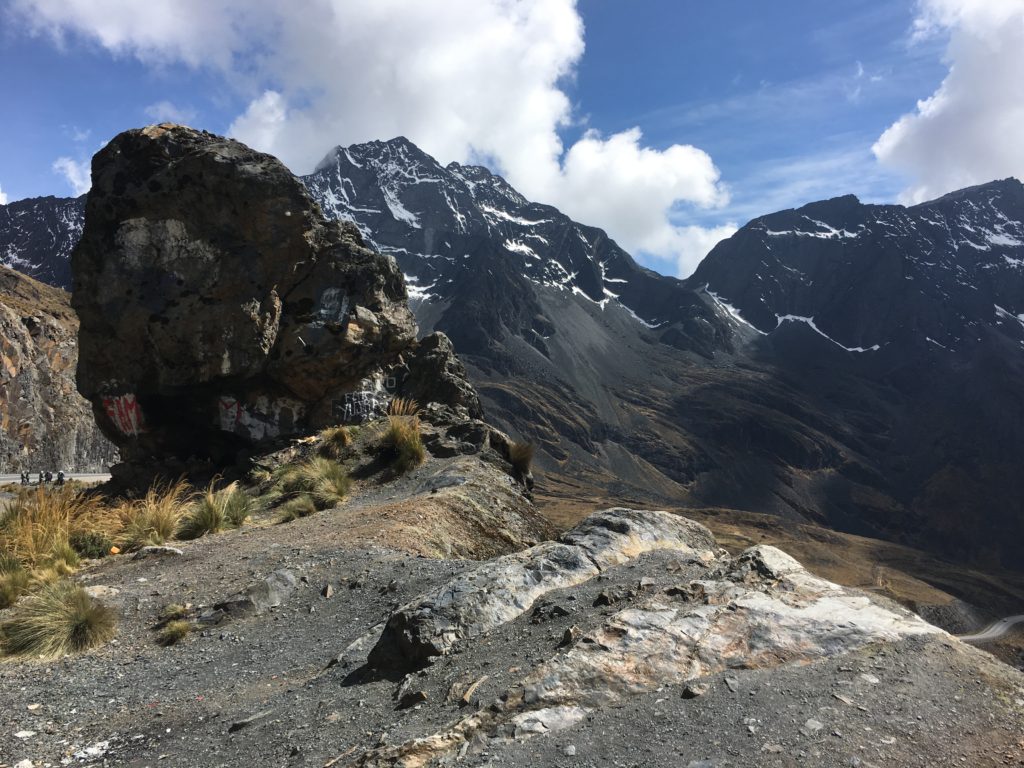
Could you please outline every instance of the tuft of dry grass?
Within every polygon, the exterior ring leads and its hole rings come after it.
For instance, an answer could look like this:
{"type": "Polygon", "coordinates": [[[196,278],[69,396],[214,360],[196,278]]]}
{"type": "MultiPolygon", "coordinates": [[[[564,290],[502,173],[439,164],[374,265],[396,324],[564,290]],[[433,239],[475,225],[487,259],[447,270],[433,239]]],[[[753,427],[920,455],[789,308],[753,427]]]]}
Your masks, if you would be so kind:
{"type": "Polygon", "coordinates": [[[185,605],[176,603],[172,603],[165,606],[160,613],[160,621],[165,622],[184,619],[188,614],[189,608],[185,605]]]}
{"type": "Polygon", "coordinates": [[[317,506],[312,497],[307,494],[302,494],[288,501],[279,508],[279,512],[278,523],[288,523],[300,518],[309,516],[317,512],[317,506]]]}
{"type": "Polygon", "coordinates": [[[12,606],[28,588],[30,583],[30,575],[23,567],[20,561],[12,555],[0,552],[0,610],[12,606]]]}
{"type": "Polygon", "coordinates": [[[324,457],[336,460],[340,458],[343,452],[352,442],[352,438],[347,427],[342,425],[327,428],[320,432],[319,437],[320,441],[318,452],[324,457]]]}
{"type": "Polygon", "coordinates": [[[65,488],[51,489],[39,488],[21,493],[0,511],[0,550],[15,558],[28,570],[43,568],[73,569],[78,563],[78,556],[70,542],[77,535],[88,533],[99,533],[116,527],[116,520],[102,505],[98,498],[85,496],[73,489],[65,488]]]}
{"type": "Polygon", "coordinates": [[[220,478],[214,478],[204,493],[192,506],[190,511],[185,517],[180,530],[180,537],[187,539],[198,538],[206,534],[217,533],[227,529],[240,527],[251,512],[254,501],[235,482],[217,491],[215,487],[220,478]]]}
{"type": "Polygon", "coordinates": [[[509,446],[509,460],[518,479],[523,480],[530,472],[531,466],[535,453],[535,448],[534,443],[514,441],[509,446]]]}
{"type": "Polygon", "coordinates": [[[388,412],[388,416],[418,416],[420,410],[418,402],[414,399],[410,398],[400,398],[395,398],[389,403],[388,412]]]}
{"type": "Polygon", "coordinates": [[[336,505],[345,499],[351,488],[351,480],[343,466],[325,457],[317,456],[303,462],[282,467],[278,474],[277,488],[284,495],[296,498],[304,495],[310,497],[318,509],[324,509],[336,505]]]}
{"type": "Polygon", "coordinates": [[[117,621],[114,612],[89,596],[81,587],[66,579],[44,586],[35,594],[26,598],[17,605],[13,616],[0,624],[0,648],[9,655],[32,655],[47,658],[57,658],[69,653],[83,651],[109,641],[115,634],[117,621]]]}
{"type": "Polygon", "coordinates": [[[116,510],[122,525],[116,540],[127,551],[150,545],[162,545],[174,538],[194,498],[194,492],[184,479],[171,483],[155,483],[142,499],[123,502],[116,510]]]}
{"type": "Polygon", "coordinates": [[[157,638],[157,643],[162,646],[168,647],[176,644],[188,636],[193,629],[193,624],[187,620],[170,620],[158,631],[157,638]]]}
{"type": "Polygon", "coordinates": [[[419,406],[415,400],[403,398],[395,398],[389,406],[389,412],[381,436],[382,447],[390,454],[390,464],[396,474],[402,474],[418,466],[424,461],[426,454],[420,432],[419,406]]]}

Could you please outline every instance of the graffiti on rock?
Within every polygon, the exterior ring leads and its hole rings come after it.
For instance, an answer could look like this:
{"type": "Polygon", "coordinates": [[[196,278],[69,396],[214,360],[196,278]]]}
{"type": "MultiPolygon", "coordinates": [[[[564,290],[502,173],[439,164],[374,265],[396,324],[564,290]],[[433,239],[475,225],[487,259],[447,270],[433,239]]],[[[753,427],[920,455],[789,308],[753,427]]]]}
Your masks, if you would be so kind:
{"type": "Polygon", "coordinates": [[[349,297],[341,288],[326,288],[321,295],[317,312],[317,317],[313,324],[318,326],[331,325],[343,326],[347,317],[349,308],[349,297]]]}
{"type": "Polygon", "coordinates": [[[124,435],[133,437],[145,432],[145,421],[141,407],[135,395],[130,393],[121,395],[102,397],[102,403],[105,411],[116,428],[124,435]]]}
{"type": "Polygon", "coordinates": [[[333,415],[336,421],[343,423],[362,423],[385,414],[391,399],[386,392],[377,390],[362,390],[345,394],[343,399],[333,401],[333,415]]]}
{"type": "Polygon", "coordinates": [[[233,396],[227,395],[219,397],[218,408],[219,429],[256,441],[276,437],[294,432],[297,419],[301,416],[304,407],[299,403],[284,399],[271,401],[267,396],[258,396],[253,403],[243,403],[233,396]]]}

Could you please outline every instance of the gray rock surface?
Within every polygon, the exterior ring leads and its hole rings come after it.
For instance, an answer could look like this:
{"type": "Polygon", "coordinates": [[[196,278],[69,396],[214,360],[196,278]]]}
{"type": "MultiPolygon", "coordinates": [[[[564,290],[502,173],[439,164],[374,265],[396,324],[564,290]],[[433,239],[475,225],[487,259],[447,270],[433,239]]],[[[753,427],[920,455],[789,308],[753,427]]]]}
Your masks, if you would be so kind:
{"type": "Polygon", "coordinates": [[[116,448],[97,428],[88,402],[75,389],[75,370],[78,354],[76,340],[78,321],[71,309],[69,296],[63,291],[37,282],[5,267],[0,267],[0,474],[27,471],[104,472],[117,458],[116,448]]]}
{"type": "Polygon", "coordinates": [[[445,585],[434,594],[424,596],[393,613],[371,655],[371,662],[382,665],[421,665],[431,657],[448,654],[460,641],[480,635],[521,615],[546,593],[571,587],[596,577],[604,570],[650,551],[665,549],[704,563],[714,560],[718,547],[707,529],[688,520],[662,512],[639,513],[634,510],[610,509],[590,516],[557,542],[548,542],[485,563],[445,585]]]}

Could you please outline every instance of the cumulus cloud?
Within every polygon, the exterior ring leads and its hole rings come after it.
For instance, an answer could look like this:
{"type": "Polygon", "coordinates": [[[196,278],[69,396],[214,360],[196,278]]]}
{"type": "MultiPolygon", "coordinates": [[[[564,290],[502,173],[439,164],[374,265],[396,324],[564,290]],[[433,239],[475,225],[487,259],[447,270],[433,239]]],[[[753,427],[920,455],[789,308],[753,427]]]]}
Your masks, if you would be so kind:
{"type": "Polygon", "coordinates": [[[56,159],[52,165],[53,171],[63,176],[75,195],[78,196],[88,192],[91,186],[91,173],[90,164],[87,160],[79,162],[67,156],[56,159]]]}
{"type": "Polygon", "coordinates": [[[3,191],[1,186],[0,189],[0,205],[6,205],[8,202],[8,196],[3,191]]]}
{"type": "Polygon", "coordinates": [[[335,145],[404,135],[443,162],[485,157],[527,197],[555,205],[585,223],[604,227],[625,246],[675,261],[680,243],[695,243],[695,229],[684,225],[687,206],[713,207],[724,203],[727,196],[710,156],[693,147],[678,145],[658,150],[642,146],[639,131],[628,131],[604,138],[592,132],[566,149],[558,133],[573,124],[574,114],[563,84],[572,77],[584,50],[584,29],[574,0],[448,0],[442,3],[410,3],[405,0],[308,0],[301,13],[274,0],[152,0],[144,5],[131,0],[13,0],[13,6],[29,28],[62,44],[79,35],[117,55],[128,55],[150,64],[182,63],[218,72],[249,100],[248,107],[230,124],[229,133],[257,148],[277,155],[297,173],[307,172],[335,145]]]}
{"type": "Polygon", "coordinates": [[[190,124],[196,119],[197,115],[196,111],[188,107],[180,107],[167,100],[163,100],[150,105],[144,109],[144,113],[152,120],[157,123],[169,122],[183,124],[190,124]]]}
{"type": "Polygon", "coordinates": [[[882,163],[906,174],[912,183],[901,195],[904,202],[921,202],[955,189],[1013,175],[1024,179],[1024,145],[1018,140],[1024,129],[1024,0],[920,0],[914,35],[917,40],[942,34],[949,37],[946,55],[949,72],[935,93],[918,103],[915,111],[903,116],[883,133],[872,149],[882,163]]]}

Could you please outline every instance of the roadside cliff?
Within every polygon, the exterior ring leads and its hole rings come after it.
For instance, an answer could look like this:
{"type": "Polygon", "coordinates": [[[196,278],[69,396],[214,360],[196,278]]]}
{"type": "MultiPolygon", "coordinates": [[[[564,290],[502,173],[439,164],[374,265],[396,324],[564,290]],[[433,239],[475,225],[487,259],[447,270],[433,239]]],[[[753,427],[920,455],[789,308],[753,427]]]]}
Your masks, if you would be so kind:
{"type": "Polygon", "coordinates": [[[62,290],[46,285],[7,268],[0,267],[0,473],[52,471],[81,472],[102,471],[118,458],[116,448],[105,438],[95,424],[88,402],[77,393],[75,385],[78,321],[70,306],[70,296],[62,290]]]}

